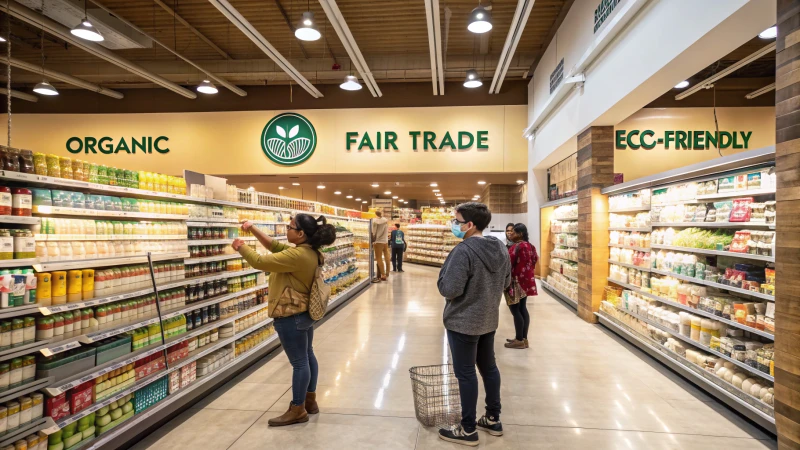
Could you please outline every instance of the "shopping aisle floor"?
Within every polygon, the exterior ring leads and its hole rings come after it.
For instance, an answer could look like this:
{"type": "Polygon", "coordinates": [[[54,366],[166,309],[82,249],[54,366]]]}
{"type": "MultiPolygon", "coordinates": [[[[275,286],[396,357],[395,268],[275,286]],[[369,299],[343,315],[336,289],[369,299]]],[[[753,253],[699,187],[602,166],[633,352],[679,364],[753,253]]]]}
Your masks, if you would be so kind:
{"type": "MultiPolygon", "coordinates": [[[[252,449],[387,449],[452,449],[465,447],[438,440],[437,429],[421,427],[415,419],[408,369],[413,366],[439,364],[448,357],[441,317],[443,303],[435,286],[438,269],[407,264],[405,273],[393,275],[389,282],[373,286],[317,328],[314,348],[320,365],[318,396],[321,412],[305,424],[269,429],[267,420],[284,412],[290,403],[291,367],[283,353],[250,369],[139,443],[135,449],[247,450],[252,449]]],[[[502,347],[505,337],[513,337],[513,322],[505,305],[501,305],[501,322],[496,341],[497,360],[501,370],[504,436],[497,438],[481,432],[481,446],[496,449],[694,449],[718,448],[729,450],[777,448],[773,439],[691,385],[598,326],[585,324],[569,309],[543,292],[533,302],[529,350],[513,350],[502,347]]]]}

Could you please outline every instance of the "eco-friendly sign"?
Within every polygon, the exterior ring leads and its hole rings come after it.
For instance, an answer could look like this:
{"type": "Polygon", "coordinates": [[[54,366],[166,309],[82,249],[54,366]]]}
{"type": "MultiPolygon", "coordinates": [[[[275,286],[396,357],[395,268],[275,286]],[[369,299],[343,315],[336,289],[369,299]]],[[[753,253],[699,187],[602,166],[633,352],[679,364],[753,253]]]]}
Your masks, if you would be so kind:
{"type": "Polygon", "coordinates": [[[263,129],[261,139],[262,150],[269,159],[277,164],[288,166],[300,164],[312,156],[316,147],[317,141],[316,131],[310,121],[298,113],[283,113],[272,118],[263,129]]]}
{"type": "Polygon", "coordinates": [[[109,137],[70,137],[66,142],[66,147],[67,151],[74,154],[88,153],[116,154],[122,152],[129,154],[133,154],[137,153],[137,148],[140,153],[152,154],[154,149],[157,153],[166,154],[171,150],[161,143],[170,140],[165,136],[151,137],[153,136],[142,136],[141,138],[133,137],[127,139],[123,137],[116,139],[109,137]]]}
{"type": "Polygon", "coordinates": [[[656,137],[656,133],[652,130],[615,130],[615,149],[620,150],[630,149],[635,150],[642,149],[651,150],[661,145],[666,150],[708,150],[714,148],[723,149],[727,148],[746,149],[752,136],[753,131],[723,131],[687,130],[665,130],[661,136],[656,137]]]}

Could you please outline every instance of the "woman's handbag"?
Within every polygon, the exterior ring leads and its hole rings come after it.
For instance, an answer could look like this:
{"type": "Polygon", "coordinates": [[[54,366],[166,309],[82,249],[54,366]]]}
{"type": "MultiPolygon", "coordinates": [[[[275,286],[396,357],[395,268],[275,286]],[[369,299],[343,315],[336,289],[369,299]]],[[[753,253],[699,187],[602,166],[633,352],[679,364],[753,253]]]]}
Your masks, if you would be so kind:
{"type": "Polygon", "coordinates": [[[507,305],[511,306],[519,303],[522,298],[526,297],[526,294],[516,279],[517,278],[512,277],[512,281],[511,285],[508,290],[504,291],[504,297],[506,301],[507,305]]]}

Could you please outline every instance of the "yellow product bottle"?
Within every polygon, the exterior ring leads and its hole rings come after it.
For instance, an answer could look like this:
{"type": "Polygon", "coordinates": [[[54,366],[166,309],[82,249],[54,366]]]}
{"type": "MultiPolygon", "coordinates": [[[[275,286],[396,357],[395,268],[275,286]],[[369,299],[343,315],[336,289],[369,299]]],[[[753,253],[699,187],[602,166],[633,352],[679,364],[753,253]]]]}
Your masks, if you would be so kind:
{"type": "Polygon", "coordinates": [[[82,300],[89,300],[94,298],[94,269],[84,269],[82,272],[82,300]]]}
{"type": "Polygon", "coordinates": [[[168,184],[167,175],[163,174],[159,174],[159,184],[161,187],[161,192],[167,192],[168,188],[168,184]]]}
{"type": "Polygon", "coordinates": [[[82,270],[68,270],[67,285],[67,302],[77,302],[82,300],[82,270]]]}
{"type": "Polygon", "coordinates": [[[155,190],[154,187],[154,183],[153,174],[149,172],[145,172],[146,188],[147,190],[151,190],[151,191],[155,190]]]}
{"type": "Polygon", "coordinates": [[[146,189],[146,180],[145,176],[146,172],[142,171],[138,171],[138,188],[141,189],[146,189]]]}
{"type": "Polygon", "coordinates": [[[50,273],[43,272],[41,273],[36,273],[37,282],[36,299],[37,304],[41,306],[49,306],[52,302],[52,277],[50,273]]]}
{"type": "Polygon", "coordinates": [[[52,305],[65,304],[67,301],[67,272],[63,271],[56,271],[52,273],[51,281],[52,283],[52,305]]]}

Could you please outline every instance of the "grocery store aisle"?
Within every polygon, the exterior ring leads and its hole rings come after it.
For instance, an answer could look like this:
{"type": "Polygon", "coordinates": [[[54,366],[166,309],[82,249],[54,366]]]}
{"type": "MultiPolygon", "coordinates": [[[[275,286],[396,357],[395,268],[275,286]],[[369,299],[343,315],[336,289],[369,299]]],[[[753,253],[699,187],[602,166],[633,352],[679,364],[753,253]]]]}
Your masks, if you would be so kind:
{"type": "MultiPolygon", "coordinates": [[[[388,283],[375,284],[319,327],[314,342],[320,368],[318,398],[322,412],[305,424],[269,429],[266,420],[287,410],[290,397],[291,368],[284,354],[256,365],[139,443],[135,449],[375,449],[454,449],[463,447],[438,440],[436,429],[421,427],[415,419],[408,369],[417,365],[440,364],[448,356],[441,321],[442,301],[434,285],[439,269],[408,264],[404,274],[393,274],[388,283]]],[[[505,338],[513,335],[513,323],[505,305],[501,305],[501,325],[497,337],[497,355],[502,377],[503,422],[507,433],[501,439],[481,433],[481,445],[486,448],[531,449],[690,449],[723,448],[727,450],[776,448],[775,441],[706,395],[603,330],[579,320],[572,311],[542,291],[533,302],[530,350],[512,350],[501,347],[505,338]]]]}

